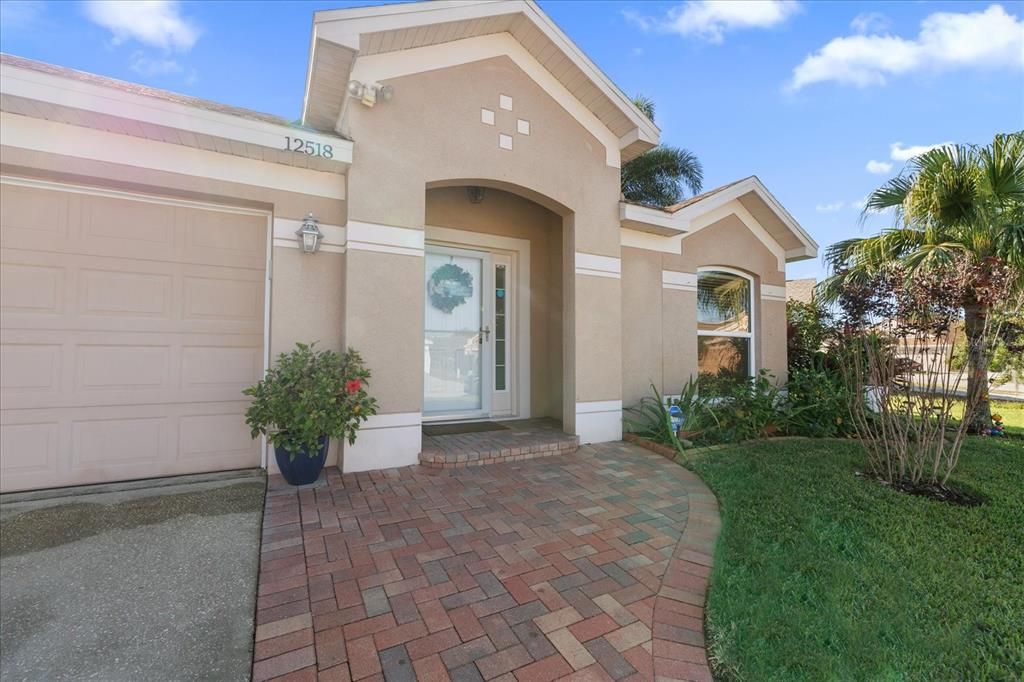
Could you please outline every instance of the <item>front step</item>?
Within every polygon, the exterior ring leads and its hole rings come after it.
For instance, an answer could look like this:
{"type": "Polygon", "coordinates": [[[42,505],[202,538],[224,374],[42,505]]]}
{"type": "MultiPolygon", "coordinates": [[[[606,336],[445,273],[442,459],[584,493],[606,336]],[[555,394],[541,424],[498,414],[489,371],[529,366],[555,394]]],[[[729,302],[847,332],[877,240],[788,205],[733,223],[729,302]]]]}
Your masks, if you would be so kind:
{"type": "Polygon", "coordinates": [[[579,448],[579,436],[562,432],[560,423],[551,420],[537,419],[507,422],[508,427],[504,430],[428,437],[424,436],[419,461],[422,466],[441,469],[459,468],[573,453],[579,448]]]}

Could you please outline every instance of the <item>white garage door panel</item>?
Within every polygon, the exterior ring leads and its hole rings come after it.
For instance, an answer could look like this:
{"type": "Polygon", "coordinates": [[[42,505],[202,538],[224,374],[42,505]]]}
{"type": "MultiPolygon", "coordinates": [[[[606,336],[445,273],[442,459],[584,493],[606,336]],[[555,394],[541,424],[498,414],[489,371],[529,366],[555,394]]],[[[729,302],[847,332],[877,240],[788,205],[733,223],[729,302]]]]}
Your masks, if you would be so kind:
{"type": "Polygon", "coordinates": [[[6,184],[3,191],[5,200],[0,207],[0,222],[4,227],[4,248],[95,256],[113,255],[140,260],[212,265],[218,268],[231,267],[263,270],[267,235],[261,230],[253,230],[254,223],[266,219],[247,213],[229,213],[215,207],[199,207],[182,202],[148,201],[91,194],[78,191],[58,191],[6,184]]]}
{"type": "Polygon", "coordinates": [[[251,439],[243,417],[247,403],[239,393],[262,376],[265,356],[264,329],[265,268],[268,215],[152,199],[3,183],[0,190],[0,488],[4,491],[210,471],[260,465],[259,443],[251,439]]]}
{"type": "Polygon", "coordinates": [[[173,333],[262,333],[265,280],[262,258],[258,268],[218,268],[209,266],[47,252],[37,252],[10,248],[4,239],[4,266],[0,273],[0,301],[5,317],[5,328],[21,329],[149,331],[173,333]]]}
{"type": "Polygon", "coordinates": [[[262,374],[263,363],[262,335],[194,335],[178,344],[166,334],[122,333],[113,338],[109,332],[63,332],[59,330],[30,331],[5,329],[0,344],[0,384],[4,410],[52,407],[81,407],[101,405],[236,401],[244,388],[256,382],[262,374]]]}

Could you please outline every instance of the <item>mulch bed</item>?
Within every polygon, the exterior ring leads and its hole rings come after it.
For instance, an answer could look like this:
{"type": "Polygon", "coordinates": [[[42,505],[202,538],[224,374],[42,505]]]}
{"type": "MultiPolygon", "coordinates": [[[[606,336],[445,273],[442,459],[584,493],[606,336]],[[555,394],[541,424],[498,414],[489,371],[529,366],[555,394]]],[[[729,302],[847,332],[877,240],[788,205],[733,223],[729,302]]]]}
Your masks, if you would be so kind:
{"type": "Polygon", "coordinates": [[[987,499],[978,494],[949,486],[922,482],[916,483],[906,480],[897,481],[891,484],[883,479],[872,474],[858,471],[854,474],[862,478],[873,480],[894,490],[915,496],[924,497],[936,501],[963,507],[972,507],[981,506],[987,503],[987,499]]]}

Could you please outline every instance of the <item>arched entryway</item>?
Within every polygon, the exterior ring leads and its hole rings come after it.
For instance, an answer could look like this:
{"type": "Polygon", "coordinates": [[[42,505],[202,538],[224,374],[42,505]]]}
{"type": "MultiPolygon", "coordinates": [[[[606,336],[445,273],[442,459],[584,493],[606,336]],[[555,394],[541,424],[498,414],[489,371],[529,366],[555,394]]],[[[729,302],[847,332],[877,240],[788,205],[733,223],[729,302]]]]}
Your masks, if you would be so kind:
{"type": "Polygon", "coordinates": [[[442,421],[504,420],[546,417],[562,421],[564,405],[563,260],[563,224],[567,211],[525,189],[481,180],[463,180],[429,184],[426,190],[425,215],[423,423],[442,421]]]}

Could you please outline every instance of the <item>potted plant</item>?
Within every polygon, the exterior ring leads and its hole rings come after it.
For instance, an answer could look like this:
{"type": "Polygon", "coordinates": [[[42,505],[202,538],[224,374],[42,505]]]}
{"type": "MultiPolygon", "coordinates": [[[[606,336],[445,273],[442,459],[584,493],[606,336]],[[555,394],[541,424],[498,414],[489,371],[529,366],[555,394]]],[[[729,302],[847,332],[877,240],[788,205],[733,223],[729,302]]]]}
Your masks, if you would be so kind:
{"type": "Polygon", "coordinates": [[[254,398],[246,412],[246,423],[251,429],[251,436],[265,435],[274,447],[277,464],[285,479],[292,485],[304,485],[316,481],[323,467],[330,438],[343,438],[354,444],[359,426],[376,411],[377,403],[365,390],[370,374],[358,352],[352,349],[341,355],[331,350],[319,351],[311,344],[298,343],[291,352],[280,354],[274,366],[259,383],[244,390],[244,394],[254,398]]]}

